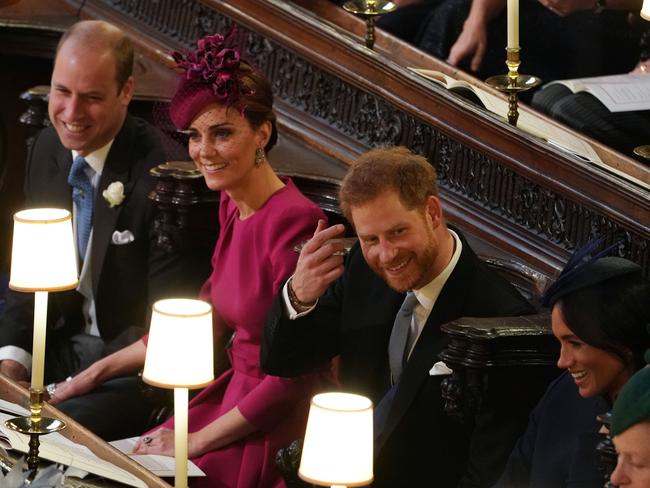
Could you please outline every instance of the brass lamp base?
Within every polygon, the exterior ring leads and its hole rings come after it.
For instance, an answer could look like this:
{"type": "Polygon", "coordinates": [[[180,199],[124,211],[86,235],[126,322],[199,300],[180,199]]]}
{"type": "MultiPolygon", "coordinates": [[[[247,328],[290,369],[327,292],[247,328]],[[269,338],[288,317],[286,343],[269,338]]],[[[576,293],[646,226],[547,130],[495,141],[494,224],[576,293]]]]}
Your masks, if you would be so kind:
{"type": "Polygon", "coordinates": [[[17,432],[30,436],[28,458],[27,456],[28,468],[35,473],[38,467],[38,455],[40,443],[39,436],[48,434],[59,431],[65,428],[67,424],[60,420],[40,416],[43,404],[43,393],[42,389],[34,389],[30,388],[30,404],[31,416],[13,418],[6,421],[5,425],[9,428],[17,432]]]}
{"type": "Polygon", "coordinates": [[[650,159],[650,145],[642,145],[634,148],[633,152],[637,155],[642,157],[645,159],[650,159]]]}
{"type": "Polygon", "coordinates": [[[500,91],[508,94],[509,103],[508,122],[516,127],[519,114],[518,109],[518,93],[538,86],[543,82],[540,78],[531,75],[519,74],[518,71],[520,63],[520,48],[506,48],[507,54],[506,64],[508,68],[508,74],[493,76],[487,79],[486,83],[500,91]]]}
{"type": "Polygon", "coordinates": [[[365,20],[366,24],[366,31],[365,44],[369,49],[373,49],[375,40],[375,25],[376,17],[393,11],[398,7],[395,3],[389,0],[350,0],[343,5],[343,9],[365,20]]]}

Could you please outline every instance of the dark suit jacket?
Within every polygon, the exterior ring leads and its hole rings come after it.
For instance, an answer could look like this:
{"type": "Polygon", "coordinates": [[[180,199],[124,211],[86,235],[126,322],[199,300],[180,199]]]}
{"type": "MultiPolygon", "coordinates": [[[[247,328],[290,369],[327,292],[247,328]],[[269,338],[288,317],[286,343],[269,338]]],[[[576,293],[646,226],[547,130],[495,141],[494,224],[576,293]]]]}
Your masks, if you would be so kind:
{"type": "MultiPolygon", "coordinates": [[[[95,299],[98,328],[105,342],[113,341],[130,326],[148,327],[148,308],[151,301],[164,296],[171,296],[179,284],[180,264],[177,256],[165,255],[156,249],[152,237],[154,207],[147,198],[155,183],[148,170],[166,160],[158,131],[145,121],[128,115],[107,156],[97,191],[94,210],[91,256],[92,270],[92,286],[95,299]],[[111,208],[101,194],[110,183],[121,181],[125,188],[125,200],[119,205],[111,208]],[[116,231],[130,230],[134,236],[133,242],[123,245],[112,244],[112,233],[116,231]]],[[[25,187],[27,208],[50,206],[72,210],[72,190],[67,181],[72,161],[71,151],[62,146],[54,129],[49,127],[38,134],[28,158],[25,187]]],[[[0,346],[13,345],[32,351],[33,294],[9,292],[7,297],[5,314],[0,323],[0,346]]],[[[83,297],[76,291],[49,293],[48,320],[48,345],[83,331],[84,321],[81,308],[83,297]]]]}
{"type": "MultiPolygon", "coordinates": [[[[516,439],[525,426],[528,411],[514,413],[510,405],[492,405],[493,398],[489,397],[473,423],[465,424],[444,414],[440,391],[441,376],[429,376],[429,371],[447,342],[440,330],[440,325],[463,316],[525,315],[534,311],[511,285],[485,266],[463,239],[463,250],[456,266],[442,290],[403,372],[375,459],[375,486],[431,486],[448,487],[457,486],[464,475],[464,486],[488,486],[496,480],[516,439]]],[[[293,321],[288,319],[280,295],[268,314],[262,351],[262,365],[266,373],[283,376],[300,375],[322,365],[335,356],[340,355],[339,379],[343,389],[368,396],[376,405],[389,387],[388,343],[395,316],[405,296],[393,291],[367,266],[358,244],[350,254],[344,275],[332,285],[313,312],[293,321]]]]}
{"type": "Polygon", "coordinates": [[[542,399],[531,414],[529,423],[524,435],[520,438],[510,456],[505,470],[495,488],[602,488],[605,482],[598,458],[597,444],[605,439],[605,435],[598,433],[600,425],[596,417],[611,410],[611,404],[603,397],[584,398],[580,396],[574,381],[569,373],[565,372],[549,386],[542,399]]]}

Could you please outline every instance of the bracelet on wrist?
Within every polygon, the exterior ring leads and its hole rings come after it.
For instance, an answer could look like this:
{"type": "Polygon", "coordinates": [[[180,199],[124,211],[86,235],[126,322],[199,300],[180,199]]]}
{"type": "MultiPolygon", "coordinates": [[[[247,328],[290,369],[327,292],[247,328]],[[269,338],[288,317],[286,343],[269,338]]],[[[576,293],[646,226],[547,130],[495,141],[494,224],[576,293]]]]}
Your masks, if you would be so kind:
{"type": "Polygon", "coordinates": [[[292,279],[290,279],[287,284],[287,289],[289,300],[293,308],[297,310],[297,311],[306,310],[314,306],[314,303],[310,303],[299,300],[293,289],[292,284],[292,279]]]}

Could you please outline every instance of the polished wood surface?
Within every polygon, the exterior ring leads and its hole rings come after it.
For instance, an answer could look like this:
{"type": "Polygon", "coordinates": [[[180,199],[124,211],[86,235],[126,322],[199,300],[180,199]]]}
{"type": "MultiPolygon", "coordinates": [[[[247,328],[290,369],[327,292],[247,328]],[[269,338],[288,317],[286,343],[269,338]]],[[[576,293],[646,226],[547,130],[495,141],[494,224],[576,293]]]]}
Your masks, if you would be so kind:
{"type": "MultiPolygon", "coordinates": [[[[63,420],[67,426],[60,433],[72,441],[88,447],[95,455],[132,474],[143,481],[151,488],[170,488],[170,485],[92,433],[76,422],[48,404],[43,406],[43,416],[63,420]]],[[[29,409],[29,392],[23,387],[14,382],[5,376],[0,374],[0,398],[7,401],[18,404],[29,409]]]]}
{"type": "MultiPolygon", "coordinates": [[[[335,19],[326,21],[295,3],[276,0],[234,0],[227,2],[212,0],[157,1],[87,0],[81,9],[80,18],[103,18],[123,27],[137,41],[141,71],[140,93],[154,98],[168,96],[174,73],[169,70],[167,51],[189,47],[197,38],[208,33],[225,32],[232,22],[238,25],[247,56],[273,80],[281,137],[292,138],[298,151],[286,155],[292,160],[299,160],[305,149],[327,161],[311,169],[311,173],[329,178],[366,149],[385,144],[403,144],[426,156],[439,170],[441,193],[449,220],[480,240],[550,275],[562,267],[571,250],[595,235],[604,234],[610,243],[622,238],[618,254],[639,262],[648,273],[650,269],[650,181],[644,168],[636,168],[636,183],[608,169],[563,153],[541,140],[520,131],[475,106],[403,69],[403,64],[437,62],[385,35],[378,36],[378,51],[370,51],[359,42],[359,36],[336,24],[335,19]],[[399,47],[399,60],[392,52],[399,47]]],[[[13,32],[18,27],[5,19],[17,16],[20,4],[30,5],[22,10],[21,27],[31,32],[29,11],[39,11],[35,6],[46,2],[54,12],[48,13],[53,21],[44,21],[43,12],[35,17],[41,30],[45,22],[55,31],[68,25],[82,2],[71,0],[26,0],[0,10],[0,16],[13,32]]],[[[622,168],[629,162],[604,148],[597,148],[603,159],[622,168]]],[[[351,25],[357,20],[346,18],[351,25]]]]}

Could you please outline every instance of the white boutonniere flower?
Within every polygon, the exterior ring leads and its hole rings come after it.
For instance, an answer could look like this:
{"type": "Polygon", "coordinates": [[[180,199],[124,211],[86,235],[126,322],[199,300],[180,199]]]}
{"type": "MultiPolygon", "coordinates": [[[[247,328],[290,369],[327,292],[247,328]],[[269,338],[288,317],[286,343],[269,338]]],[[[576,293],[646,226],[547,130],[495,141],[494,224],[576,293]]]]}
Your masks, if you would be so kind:
{"type": "Polygon", "coordinates": [[[124,192],[124,187],[123,182],[117,181],[111,183],[107,188],[107,189],[103,191],[102,195],[109,205],[110,209],[121,204],[125,197],[124,192]]]}

